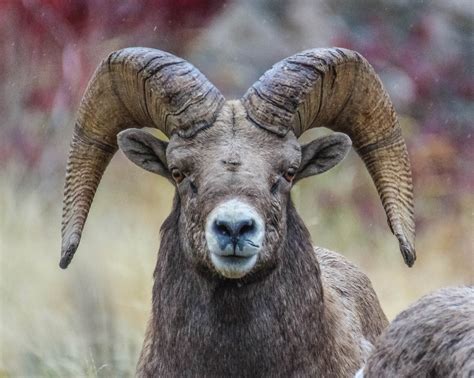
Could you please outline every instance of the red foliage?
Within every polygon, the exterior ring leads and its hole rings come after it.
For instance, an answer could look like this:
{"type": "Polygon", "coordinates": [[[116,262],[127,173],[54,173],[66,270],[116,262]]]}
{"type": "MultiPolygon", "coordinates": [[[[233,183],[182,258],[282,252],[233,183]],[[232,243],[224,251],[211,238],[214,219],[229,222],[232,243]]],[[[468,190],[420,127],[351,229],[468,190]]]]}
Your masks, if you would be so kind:
{"type": "MultiPolygon", "coordinates": [[[[0,80],[9,80],[8,73],[28,72],[31,77],[21,90],[22,101],[21,105],[25,112],[38,111],[51,115],[54,123],[54,115],[69,113],[73,105],[77,104],[97,63],[97,49],[103,41],[120,41],[112,46],[116,48],[124,47],[130,44],[156,46],[178,53],[190,40],[198,35],[198,28],[205,26],[225,3],[217,0],[13,0],[0,0],[0,35],[8,36],[0,41],[0,54],[10,59],[0,59],[0,80]]],[[[4,129],[8,143],[0,145],[0,162],[19,157],[29,166],[34,165],[41,153],[40,145],[44,142],[37,134],[36,139],[29,134],[27,125],[22,125],[20,119],[20,124],[10,125],[4,129]]]]}
{"type": "MultiPolygon", "coordinates": [[[[197,36],[197,32],[183,34],[183,30],[203,27],[216,13],[221,8],[223,3],[217,0],[130,0],[126,1],[108,0],[4,0],[0,5],[0,12],[21,34],[22,44],[29,46],[31,50],[28,59],[37,59],[31,64],[41,66],[45,60],[48,65],[58,65],[57,70],[60,74],[53,78],[54,82],[45,87],[31,88],[30,93],[25,93],[24,105],[49,111],[58,96],[63,95],[67,97],[69,92],[82,93],[96,62],[91,64],[84,49],[91,45],[91,39],[103,40],[108,38],[124,36],[146,25],[151,25],[145,34],[150,34],[151,30],[159,29],[159,38],[165,41],[171,41],[174,49],[179,51],[179,45],[188,42],[186,38],[197,36]],[[46,59],[42,58],[46,54],[46,59]]],[[[59,102],[67,104],[70,100],[66,98],[59,102]]]]}
{"type": "Polygon", "coordinates": [[[14,13],[20,23],[24,26],[23,31],[27,34],[45,37],[50,33],[59,41],[77,39],[89,34],[93,34],[100,30],[107,36],[125,33],[138,25],[149,22],[154,22],[171,33],[184,27],[189,28],[203,27],[223,5],[223,1],[213,0],[131,0],[127,1],[105,0],[101,1],[89,0],[4,0],[0,5],[0,12],[14,13]]]}

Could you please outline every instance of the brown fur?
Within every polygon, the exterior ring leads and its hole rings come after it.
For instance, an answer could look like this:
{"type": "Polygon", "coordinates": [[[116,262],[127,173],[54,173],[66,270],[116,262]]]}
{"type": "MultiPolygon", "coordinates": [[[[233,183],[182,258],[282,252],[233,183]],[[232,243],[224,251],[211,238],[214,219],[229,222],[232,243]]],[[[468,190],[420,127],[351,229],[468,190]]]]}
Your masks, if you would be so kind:
{"type": "Polygon", "coordinates": [[[424,297],[397,316],[376,343],[374,351],[370,356],[363,372],[364,377],[430,377],[435,378],[454,377],[474,377],[474,287],[458,287],[441,289],[424,297]]]}
{"type": "Polygon", "coordinates": [[[220,279],[195,270],[186,258],[179,232],[179,199],[176,199],[172,213],[162,227],[162,242],[155,272],[152,315],[138,366],[138,375],[142,377],[165,376],[294,376],[323,375],[327,377],[345,377],[354,374],[366,358],[366,341],[373,342],[387,323],[374,292],[367,277],[341,256],[323,249],[312,250],[307,231],[292,204],[288,206],[288,237],[282,249],[282,260],[271,273],[236,281],[220,279]]]}
{"type": "Polygon", "coordinates": [[[337,136],[322,150],[313,143],[310,148],[300,146],[293,134],[281,137],[251,125],[245,117],[246,113],[239,102],[231,102],[223,108],[213,127],[203,130],[190,139],[173,136],[167,147],[153,142],[152,137],[138,131],[127,131],[120,139],[120,146],[134,162],[169,177],[162,172],[179,170],[184,178],[176,183],[177,192],[172,212],[162,227],[162,239],[154,278],[152,313],[138,367],[138,375],[143,377],[162,376],[294,376],[323,374],[332,377],[344,377],[355,373],[364,362],[371,344],[388,323],[368,279],[358,270],[339,255],[320,249],[313,250],[308,232],[290,201],[291,183],[281,177],[289,167],[305,162],[300,170],[317,173],[341,160],[344,152],[349,148],[345,138],[337,136]],[[241,279],[227,279],[218,273],[210,260],[205,235],[206,220],[212,209],[230,198],[238,198],[254,207],[265,221],[265,236],[256,266],[241,279]],[[166,162],[160,160],[159,150],[166,147],[166,162]]]}
{"type": "Polygon", "coordinates": [[[67,166],[63,214],[61,268],[67,268],[78,246],[90,206],[101,177],[116,150],[116,141],[131,160],[143,168],[168,178],[176,187],[176,197],[172,213],[164,225],[153,290],[153,309],[138,370],[139,376],[257,376],[318,375],[340,377],[351,375],[361,366],[373,341],[387,323],[368,279],[340,256],[312,247],[309,234],[291,203],[290,191],[294,182],[329,169],[343,159],[351,144],[349,136],[336,133],[301,146],[296,139],[307,129],[323,126],[348,134],[371,174],[406,263],[411,266],[415,261],[413,204],[410,168],[406,149],[392,104],[373,69],[359,54],[338,48],[309,50],[285,59],[264,74],[239,101],[227,101],[203,75],[188,63],[167,53],[147,48],[129,48],[112,53],[97,69],[81,102],[67,166]],[[245,220],[259,238],[241,240],[256,251],[238,273],[218,266],[221,261],[236,263],[216,254],[212,241],[217,239],[218,223],[209,213],[220,210],[233,201],[254,217],[245,220]],[[156,127],[170,137],[169,143],[158,141],[138,128],[156,127]]]}

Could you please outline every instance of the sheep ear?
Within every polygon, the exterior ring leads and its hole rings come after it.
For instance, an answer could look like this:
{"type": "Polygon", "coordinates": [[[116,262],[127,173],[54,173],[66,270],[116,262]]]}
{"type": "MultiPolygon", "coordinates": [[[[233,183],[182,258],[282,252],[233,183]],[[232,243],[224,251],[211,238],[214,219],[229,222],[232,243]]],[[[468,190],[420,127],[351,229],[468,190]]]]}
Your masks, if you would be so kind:
{"type": "Polygon", "coordinates": [[[127,129],[117,134],[117,140],[119,147],[127,157],[127,158],[140,167],[146,170],[160,175],[171,180],[171,175],[168,168],[166,158],[166,151],[168,143],[160,140],[149,133],[139,129],[127,129]]]}
{"type": "Polygon", "coordinates": [[[295,178],[295,182],[301,179],[322,173],[333,167],[343,160],[349,151],[352,144],[350,138],[346,135],[342,133],[335,133],[330,135],[316,139],[309,143],[302,146],[302,157],[300,167],[295,178]]]}

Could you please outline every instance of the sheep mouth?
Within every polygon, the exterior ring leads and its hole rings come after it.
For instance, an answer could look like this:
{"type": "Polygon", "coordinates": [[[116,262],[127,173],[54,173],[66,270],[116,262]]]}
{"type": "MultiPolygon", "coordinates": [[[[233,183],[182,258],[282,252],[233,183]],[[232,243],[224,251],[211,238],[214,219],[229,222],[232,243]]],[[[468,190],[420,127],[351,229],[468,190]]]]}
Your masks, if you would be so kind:
{"type": "Polygon", "coordinates": [[[234,254],[219,254],[211,253],[211,260],[213,265],[217,272],[227,278],[241,278],[250,272],[256,264],[258,255],[259,254],[255,253],[250,255],[234,254]]]}
{"type": "Polygon", "coordinates": [[[225,261],[234,262],[241,262],[249,259],[256,255],[252,255],[248,256],[233,254],[235,255],[216,255],[220,257],[218,258],[225,259],[225,261]]]}
{"type": "Polygon", "coordinates": [[[211,251],[211,253],[221,258],[228,258],[233,259],[231,258],[240,259],[245,259],[250,258],[258,254],[258,249],[254,248],[240,248],[236,246],[233,247],[233,249],[230,245],[229,247],[223,250],[211,251]]]}
{"type": "Polygon", "coordinates": [[[246,261],[257,257],[257,253],[247,254],[241,254],[235,253],[231,254],[221,253],[216,253],[212,252],[211,255],[218,259],[219,259],[228,263],[236,262],[237,263],[242,263],[246,261]]]}

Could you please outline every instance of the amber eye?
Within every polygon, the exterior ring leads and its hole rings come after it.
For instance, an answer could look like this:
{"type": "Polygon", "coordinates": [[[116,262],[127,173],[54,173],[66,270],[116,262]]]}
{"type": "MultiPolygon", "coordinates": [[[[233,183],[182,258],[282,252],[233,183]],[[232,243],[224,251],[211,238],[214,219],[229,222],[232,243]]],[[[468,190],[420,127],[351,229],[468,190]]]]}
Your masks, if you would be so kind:
{"type": "Polygon", "coordinates": [[[184,175],[177,169],[173,169],[171,173],[172,176],[175,181],[175,182],[179,184],[184,178],[184,175]]]}
{"type": "Polygon", "coordinates": [[[288,182],[292,182],[296,174],[296,169],[292,168],[291,168],[287,170],[287,171],[283,176],[288,182]]]}

